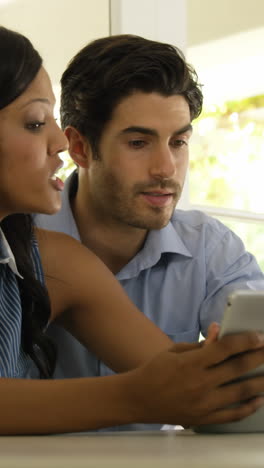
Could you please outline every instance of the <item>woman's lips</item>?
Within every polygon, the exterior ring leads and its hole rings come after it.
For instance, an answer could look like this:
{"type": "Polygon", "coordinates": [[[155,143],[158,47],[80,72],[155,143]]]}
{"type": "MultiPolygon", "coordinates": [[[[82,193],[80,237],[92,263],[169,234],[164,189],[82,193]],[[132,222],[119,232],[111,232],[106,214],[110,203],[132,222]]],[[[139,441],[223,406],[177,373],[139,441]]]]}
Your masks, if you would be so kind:
{"type": "Polygon", "coordinates": [[[62,191],[64,187],[64,183],[59,177],[55,176],[54,176],[50,178],[50,180],[54,188],[58,191],[62,191]]]}

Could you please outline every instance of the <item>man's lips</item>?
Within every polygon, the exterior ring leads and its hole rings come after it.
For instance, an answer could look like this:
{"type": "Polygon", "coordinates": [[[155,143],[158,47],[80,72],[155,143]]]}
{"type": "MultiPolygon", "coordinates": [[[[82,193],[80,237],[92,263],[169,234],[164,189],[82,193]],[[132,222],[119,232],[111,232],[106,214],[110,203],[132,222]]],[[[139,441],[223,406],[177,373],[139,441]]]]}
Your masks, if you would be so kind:
{"type": "Polygon", "coordinates": [[[174,193],[168,192],[158,192],[154,191],[152,192],[141,192],[142,197],[150,204],[153,206],[165,207],[171,204],[174,197],[174,193]]]}

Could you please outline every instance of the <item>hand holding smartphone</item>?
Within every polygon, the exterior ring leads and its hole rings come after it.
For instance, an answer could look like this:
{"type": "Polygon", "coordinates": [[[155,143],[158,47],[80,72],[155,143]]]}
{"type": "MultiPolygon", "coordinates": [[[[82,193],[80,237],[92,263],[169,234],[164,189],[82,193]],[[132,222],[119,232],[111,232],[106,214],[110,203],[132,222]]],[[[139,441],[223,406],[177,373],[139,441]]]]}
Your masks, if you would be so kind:
{"type": "MultiPolygon", "coordinates": [[[[238,290],[229,296],[226,308],[224,314],[219,334],[219,338],[225,335],[238,333],[246,331],[259,331],[264,333],[264,291],[238,290]]],[[[246,374],[242,378],[246,378],[253,375],[264,375],[264,363],[254,370],[246,374]]]]}
{"type": "MultiPolygon", "coordinates": [[[[264,291],[242,290],[237,290],[228,297],[227,305],[223,317],[219,334],[219,339],[224,336],[252,330],[264,333],[264,291]]],[[[242,420],[230,423],[218,424],[211,424],[194,427],[194,431],[201,433],[230,433],[253,432],[264,432],[264,407],[261,407],[254,413],[242,420]]],[[[262,375],[264,377],[264,362],[263,364],[240,377],[238,381],[262,375]]]]}

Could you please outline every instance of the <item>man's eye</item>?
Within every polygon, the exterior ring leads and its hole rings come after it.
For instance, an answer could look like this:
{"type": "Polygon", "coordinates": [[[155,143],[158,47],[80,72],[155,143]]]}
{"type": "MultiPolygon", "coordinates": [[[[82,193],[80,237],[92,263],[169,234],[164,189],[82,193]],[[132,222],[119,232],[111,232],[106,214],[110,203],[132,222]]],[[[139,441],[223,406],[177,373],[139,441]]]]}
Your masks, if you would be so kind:
{"type": "Polygon", "coordinates": [[[31,131],[37,131],[46,124],[44,123],[46,122],[38,121],[34,121],[36,122],[32,122],[28,123],[25,125],[26,129],[30,130],[31,131]]]}
{"type": "Polygon", "coordinates": [[[146,143],[144,140],[133,140],[129,141],[129,146],[134,149],[140,149],[144,147],[146,143]]]}
{"type": "Polygon", "coordinates": [[[187,145],[187,141],[183,139],[175,139],[177,140],[173,140],[171,143],[172,146],[175,147],[181,147],[185,145],[187,145]]]}

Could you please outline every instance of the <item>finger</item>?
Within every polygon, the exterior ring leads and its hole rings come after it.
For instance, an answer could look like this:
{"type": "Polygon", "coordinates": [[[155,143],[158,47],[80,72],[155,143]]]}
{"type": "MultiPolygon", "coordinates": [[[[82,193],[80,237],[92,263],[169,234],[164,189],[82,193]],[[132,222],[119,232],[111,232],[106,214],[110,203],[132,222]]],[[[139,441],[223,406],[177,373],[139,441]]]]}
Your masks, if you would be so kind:
{"type": "MultiPolygon", "coordinates": [[[[250,351],[239,355],[234,356],[213,368],[217,372],[211,373],[211,381],[216,385],[221,385],[230,383],[232,381],[237,379],[260,366],[264,364],[264,349],[254,351],[250,351]]],[[[262,391],[264,391],[264,383],[263,385],[262,391]]],[[[250,380],[254,379],[252,377],[250,380]]]]}
{"type": "Polygon", "coordinates": [[[217,340],[219,333],[220,329],[220,325],[218,323],[214,322],[210,324],[208,328],[207,336],[204,342],[204,345],[208,345],[208,344],[212,343],[217,340]]]}
{"type": "Polygon", "coordinates": [[[250,331],[242,333],[230,335],[222,337],[221,339],[202,347],[199,352],[204,363],[207,367],[213,366],[229,358],[234,355],[246,352],[247,351],[259,348],[264,346],[264,334],[257,332],[250,331]]]}
{"type": "Polygon", "coordinates": [[[215,404],[220,407],[224,407],[230,405],[239,403],[260,395],[264,395],[264,376],[258,376],[245,379],[230,383],[220,387],[210,394],[207,401],[208,407],[213,408],[215,404]]]}
{"type": "Polygon", "coordinates": [[[208,392],[206,400],[201,400],[200,405],[202,412],[210,414],[216,410],[224,409],[228,409],[233,406],[237,406],[245,403],[249,400],[254,399],[260,396],[264,397],[264,377],[263,376],[259,377],[251,378],[235,382],[222,386],[210,392],[208,392]]]}
{"type": "Polygon", "coordinates": [[[218,424],[234,422],[241,420],[249,416],[257,411],[257,410],[264,405],[264,396],[257,396],[247,401],[242,403],[238,406],[218,410],[209,414],[200,421],[199,420],[198,425],[211,424],[218,424]]]}

